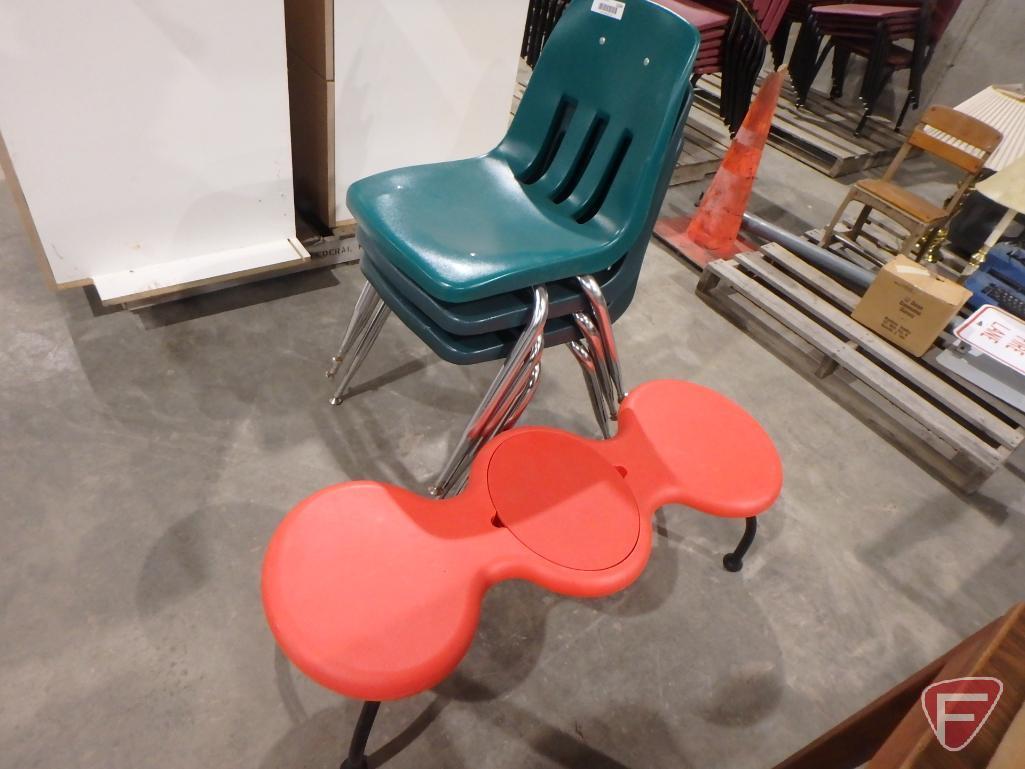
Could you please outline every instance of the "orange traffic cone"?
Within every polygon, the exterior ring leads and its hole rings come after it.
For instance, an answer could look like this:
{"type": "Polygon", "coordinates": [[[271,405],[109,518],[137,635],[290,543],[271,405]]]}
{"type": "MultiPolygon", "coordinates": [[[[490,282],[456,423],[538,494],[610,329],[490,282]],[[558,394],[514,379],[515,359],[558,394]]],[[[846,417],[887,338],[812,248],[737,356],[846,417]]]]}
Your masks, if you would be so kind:
{"type": "Polygon", "coordinates": [[[737,254],[758,249],[738,239],[743,214],[747,206],[780,93],[785,70],[780,69],[766,78],[725,156],[695,215],[660,219],[655,226],[655,235],[672,249],[700,267],[715,259],[727,259],[737,254]]]}

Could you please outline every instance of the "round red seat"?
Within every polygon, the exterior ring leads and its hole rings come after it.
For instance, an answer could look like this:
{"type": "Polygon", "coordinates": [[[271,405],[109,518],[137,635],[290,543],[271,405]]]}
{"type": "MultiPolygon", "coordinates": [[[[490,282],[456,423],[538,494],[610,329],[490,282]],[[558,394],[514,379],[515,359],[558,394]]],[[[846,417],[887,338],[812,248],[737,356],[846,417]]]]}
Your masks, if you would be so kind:
{"type": "Polygon", "coordinates": [[[636,501],[620,473],[596,451],[574,436],[556,432],[528,433],[511,436],[494,453],[488,466],[487,486],[497,517],[525,547],[557,565],[577,570],[591,571],[611,568],[625,559],[637,544],[640,520],[636,501]]]}

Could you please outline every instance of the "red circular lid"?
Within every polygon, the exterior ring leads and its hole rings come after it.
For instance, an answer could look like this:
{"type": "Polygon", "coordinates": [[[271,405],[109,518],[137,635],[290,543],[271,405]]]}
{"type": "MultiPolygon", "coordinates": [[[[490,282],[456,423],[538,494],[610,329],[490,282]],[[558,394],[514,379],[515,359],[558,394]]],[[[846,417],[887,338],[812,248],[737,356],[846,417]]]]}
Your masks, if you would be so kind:
{"type": "Polygon", "coordinates": [[[639,534],[640,519],[635,499],[619,470],[575,436],[544,430],[532,430],[512,436],[498,447],[489,464],[487,478],[489,492],[499,520],[527,548],[546,559],[567,568],[589,571],[607,569],[623,561],[634,550],[639,534]]]}

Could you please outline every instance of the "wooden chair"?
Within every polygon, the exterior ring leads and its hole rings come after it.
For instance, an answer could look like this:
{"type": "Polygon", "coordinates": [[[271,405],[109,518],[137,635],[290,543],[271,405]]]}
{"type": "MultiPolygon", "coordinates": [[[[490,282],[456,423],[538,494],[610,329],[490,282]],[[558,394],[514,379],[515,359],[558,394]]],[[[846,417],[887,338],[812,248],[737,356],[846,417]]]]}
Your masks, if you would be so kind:
{"type": "Polygon", "coordinates": [[[931,106],[880,179],[861,179],[852,186],[820,240],[820,245],[827,246],[837,239],[858,250],[857,242],[872,210],[877,210],[909,232],[900,244],[899,253],[910,255],[917,246],[919,256],[925,255],[975,182],[985,163],[1002,139],[1001,133],[985,123],[945,106],[931,106]],[[913,149],[919,149],[963,171],[964,175],[953,194],[942,208],[892,181],[896,173],[913,149]],[[862,209],[849,231],[837,234],[836,229],[847,207],[854,202],[862,204],[862,209]]]}

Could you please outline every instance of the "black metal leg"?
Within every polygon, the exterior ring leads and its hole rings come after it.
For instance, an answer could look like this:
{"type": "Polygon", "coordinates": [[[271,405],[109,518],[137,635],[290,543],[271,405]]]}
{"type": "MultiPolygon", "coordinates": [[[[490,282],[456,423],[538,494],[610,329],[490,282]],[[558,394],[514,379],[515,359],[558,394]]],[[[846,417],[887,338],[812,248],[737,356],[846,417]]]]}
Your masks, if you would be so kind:
{"type": "Polygon", "coordinates": [[[355,727],[347,758],[341,765],[340,769],[369,769],[368,760],[366,754],[366,746],[381,702],[371,701],[366,701],[363,705],[355,727]]]}
{"type": "Polygon", "coordinates": [[[861,136],[868,119],[872,113],[873,109],[870,105],[864,110],[857,126],[853,133],[854,136],[859,137],[861,136]]]}
{"type": "Polygon", "coordinates": [[[745,520],[745,529],[741,539],[734,551],[725,555],[723,559],[723,565],[726,570],[732,572],[739,572],[743,566],[743,558],[750,548],[755,538],[757,530],[757,517],[750,517],[745,520]]]}
{"type": "Polygon", "coordinates": [[[812,82],[821,69],[827,56],[835,47],[833,42],[831,39],[820,51],[815,61],[812,73],[811,72],[812,82]]]}
{"type": "Polygon", "coordinates": [[[775,69],[779,69],[782,65],[785,58],[790,33],[793,22],[785,17],[780,23],[774,36],[770,43],[773,63],[775,69]]]}
{"type": "MultiPolygon", "coordinates": [[[[854,136],[861,136],[868,119],[873,113],[879,97],[885,88],[893,74],[893,70],[887,67],[880,77],[872,92],[868,96],[866,103],[866,107],[858,124],[854,132],[854,136]]],[[[865,76],[868,77],[867,71],[865,76]]]]}
{"type": "Polygon", "coordinates": [[[830,99],[834,100],[842,98],[848,65],[851,53],[849,48],[841,46],[834,47],[832,67],[832,81],[830,95],[830,99]]]}
{"type": "Polygon", "coordinates": [[[792,82],[797,93],[796,102],[798,107],[803,107],[811,89],[819,64],[822,37],[813,16],[810,11],[801,26],[794,48],[790,55],[789,66],[792,82]]]}
{"type": "Polygon", "coordinates": [[[912,102],[913,92],[910,88],[898,118],[894,126],[894,130],[899,132],[912,102]]]}

